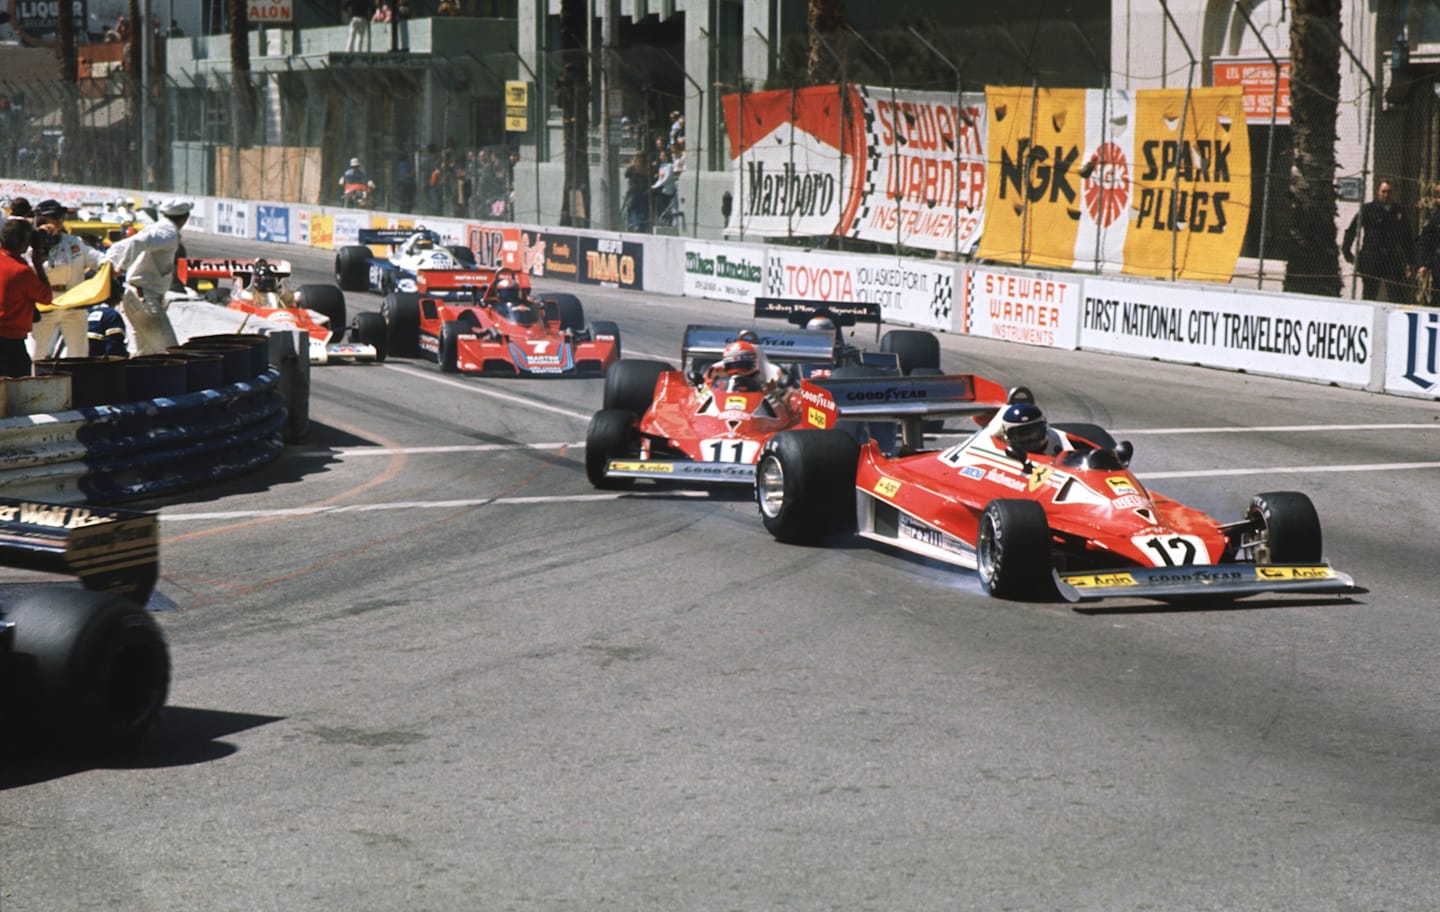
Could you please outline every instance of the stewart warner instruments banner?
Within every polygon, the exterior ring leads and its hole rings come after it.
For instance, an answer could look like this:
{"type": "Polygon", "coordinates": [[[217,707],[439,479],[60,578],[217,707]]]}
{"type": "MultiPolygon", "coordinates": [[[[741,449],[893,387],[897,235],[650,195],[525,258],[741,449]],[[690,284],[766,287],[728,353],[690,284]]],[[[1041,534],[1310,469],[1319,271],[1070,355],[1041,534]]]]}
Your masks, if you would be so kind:
{"type": "Polygon", "coordinates": [[[833,236],[975,255],[995,262],[1195,280],[1226,281],[1232,276],[1249,219],[1251,161],[1241,87],[1192,89],[1188,106],[1184,90],[1109,91],[1074,89],[988,88],[984,97],[941,93],[854,87],[825,86],[725,96],[724,106],[736,181],[729,230],[766,237],[833,236]]]}
{"type": "Polygon", "coordinates": [[[1185,90],[1113,91],[990,87],[986,90],[990,168],[980,258],[1032,266],[1088,269],[1177,279],[1226,281],[1232,276],[1248,221],[1250,206],[1250,151],[1240,87],[1193,89],[1187,108],[1185,90]]]}
{"type": "Polygon", "coordinates": [[[954,94],[852,86],[842,96],[837,85],[729,95],[723,101],[736,180],[730,230],[764,236],[839,236],[941,251],[971,253],[980,235],[986,182],[983,95],[966,93],[957,109],[954,94]]]}

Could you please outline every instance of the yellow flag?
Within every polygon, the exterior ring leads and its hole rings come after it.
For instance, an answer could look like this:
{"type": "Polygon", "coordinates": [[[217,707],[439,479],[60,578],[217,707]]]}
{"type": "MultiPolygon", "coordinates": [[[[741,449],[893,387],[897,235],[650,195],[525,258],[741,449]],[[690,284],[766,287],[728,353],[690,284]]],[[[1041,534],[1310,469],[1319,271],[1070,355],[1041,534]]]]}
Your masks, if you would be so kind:
{"type": "Polygon", "coordinates": [[[90,306],[108,299],[111,289],[111,278],[112,270],[110,262],[104,262],[92,277],[56,296],[50,304],[37,305],[37,309],[43,312],[90,306]]]}

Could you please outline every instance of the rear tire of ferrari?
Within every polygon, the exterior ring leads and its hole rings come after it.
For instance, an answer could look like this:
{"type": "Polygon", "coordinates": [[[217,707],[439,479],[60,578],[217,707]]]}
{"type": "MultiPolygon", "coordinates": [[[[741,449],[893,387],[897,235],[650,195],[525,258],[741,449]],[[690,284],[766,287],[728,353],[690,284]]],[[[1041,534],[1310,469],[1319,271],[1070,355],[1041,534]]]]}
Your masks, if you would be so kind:
{"type": "Polygon", "coordinates": [[[983,587],[989,595],[1010,600],[1038,600],[1050,596],[1054,590],[1050,550],[1051,536],[1043,507],[1032,501],[1013,499],[992,500],[981,513],[976,543],[977,572],[983,587]]]}
{"type": "Polygon", "coordinates": [[[441,327],[439,342],[439,356],[438,361],[440,370],[445,373],[456,373],[458,369],[458,335],[470,332],[471,328],[466,324],[459,321],[445,321],[441,327]]]}
{"type": "Polygon", "coordinates": [[[636,417],[634,413],[618,409],[605,409],[593,414],[587,430],[585,464],[587,477],[595,488],[606,490],[623,490],[633,486],[634,478],[610,478],[605,475],[605,468],[611,459],[634,456],[638,448],[638,440],[635,425],[636,417]]]}
{"type": "Polygon", "coordinates": [[[375,348],[377,362],[385,362],[388,352],[388,329],[385,319],[381,314],[372,312],[361,312],[356,318],[354,330],[355,340],[361,344],[368,344],[375,348]]]}
{"type": "Polygon", "coordinates": [[[880,351],[898,354],[902,373],[908,375],[918,367],[940,369],[940,342],[932,333],[916,330],[892,330],[881,336],[880,351]]]}
{"type": "Polygon", "coordinates": [[[340,288],[330,285],[309,284],[301,286],[299,290],[302,305],[307,309],[321,314],[329,320],[330,329],[339,336],[344,333],[347,323],[347,307],[343,292],[340,288]]]}
{"type": "Polygon", "coordinates": [[[340,288],[347,291],[367,291],[369,279],[369,260],[373,254],[368,246],[351,245],[343,247],[337,252],[335,262],[335,279],[340,288]]]}
{"type": "Polygon", "coordinates": [[[1315,563],[1323,560],[1323,540],[1318,514],[1308,496],[1299,492],[1270,492],[1254,495],[1247,515],[1262,524],[1270,563],[1315,563]]]}
{"type": "Polygon", "coordinates": [[[860,447],[849,433],[836,430],[809,430],[804,432],[786,431],[775,435],[766,445],[757,464],[756,493],[757,505],[765,528],[779,541],[792,544],[814,544],[830,534],[853,532],[855,527],[855,479],[860,447]]]}
{"type": "Polygon", "coordinates": [[[112,594],[48,586],[22,596],[7,607],[7,617],[15,622],[13,663],[18,694],[7,694],[7,702],[25,714],[36,735],[45,742],[85,752],[110,753],[132,748],[152,726],[163,709],[170,683],[171,663],[163,634],[148,610],[112,594]]]}
{"type": "Polygon", "coordinates": [[[391,292],[385,296],[381,309],[381,313],[386,324],[387,332],[387,348],[389,353],[399,357],[415,357],[419,355],[419,295],[399,292],[391,292]]]}
{"type": "Polygon", "coordinates": [[[648,410],[654,399],[656,384],[660,375],[673,369],[668,363],[641,359],[631,359],[616,362],[607,370],[603,398],[603,408],[608,409],[620,409],[642,417],[648,410]]]}

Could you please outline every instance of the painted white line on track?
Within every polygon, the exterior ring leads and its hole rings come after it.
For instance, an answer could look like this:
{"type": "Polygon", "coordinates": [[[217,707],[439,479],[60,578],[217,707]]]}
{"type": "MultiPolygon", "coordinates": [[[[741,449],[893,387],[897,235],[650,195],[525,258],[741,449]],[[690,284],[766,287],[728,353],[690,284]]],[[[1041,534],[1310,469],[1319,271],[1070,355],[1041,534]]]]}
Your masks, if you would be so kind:
{"type": "Polygon", "coordinates": [[[552,405],[521,396],[501,392],[477,385],[390,363],[385,363],[383,368],[469,392],[474,394],[522,405],[526,407],[550,412],[579,420],[589,422],[592,413],[582,413],[552,405]]]}
{"type": "Polygon", "coordinates": [[[1214,427],[1116,429],[1111,431],[1111,435],[1166,435],[1277,432],[1333,432],[1383,430],[1440,430],[1440,421],[1426,423],[1350,424],[1325,425],[1214,427]]]}
{"type": "Polygon", "coordinates": [[[529,450],[556,450],[568,448],[584,448],[584,441],[572,442],[484,444],[417,447],[348,447],[331,450],[314,450],[295,453],[298,458],[339,458],[437,454],[529,450]]]}
{"type": "Polygon", "coordinates": [[[1289,474],[1348,473],[1394,471],[1411,471],[1419,469],[1440,469],[1440,462],[1413,462],[1409,463],[1363,464],[1324,466],[1290,466],[1211,469],[1192,471],[1158,472],[1135,472],[1136,477],[1143,480],[1154,479],[1193,478],[1270,474],[1289,474]]]}
{"type": "Polygon", "coordinates": [[[431,501],[407,501],[372,504],[336,505],[258,510],[245,510],[199,513],[183,513],[165,512],[161,514],[162,521],[175,522],[202,520],[228,520],[258,518],[349,514],[367,512],[422,509],[431,511],[475,507],[609,501],[624,499],[642,499],[652,496],[700,498],[708,497],[710,492],[695,490],[687,491],[667,490],[650,493],[640,492],[604,492],[572,495],[524,496],[431,501]]]}

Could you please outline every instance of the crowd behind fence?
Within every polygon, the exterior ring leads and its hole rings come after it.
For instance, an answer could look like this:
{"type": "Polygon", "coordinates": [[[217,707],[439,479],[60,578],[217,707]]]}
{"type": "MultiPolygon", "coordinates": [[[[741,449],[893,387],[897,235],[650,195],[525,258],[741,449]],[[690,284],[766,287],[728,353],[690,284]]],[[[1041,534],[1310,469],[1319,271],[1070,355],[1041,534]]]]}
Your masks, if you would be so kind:
{"type": "MultiPolygon", "coordinates": [[[[310,54],[265,61],[239,92],[231,73],[168,71],[146,87],[118,67],[75,86],[50,79],[20,82],[0,77],[0,166],[7,176],[329,205],[341,204],[341,175],[357,157],[376,186],[371,205],[390,211],[491,220],[534,220],[558,207],[568,116],[558,105],[566,55],[555,49],[524,56],[512,48],[505,53],[407,54],[396,65],[342,65],[310,54]],[[508,80],[529,82],[525,132],[506,132],[505,90],[508,80]],[[253,108],[252,127],[236,146],[235,129],[242,95],[253,108]]],[[[834,84],[885,86],[954,94],[981,92],[987,84],[1103,89],[1109,80],[1107,40],[1088,22],[1057,18],[1023,34],[1002,24],[951,30],[922,24],[860,32],[848,29],[814,41],[804,32],[773,41],[755,31],[734,41],[713,39],[700,55],[671,33],[660,43],[606,51],[597,39],[581,54],[588,77],[588,212],[598,227],[683,230],[696,236],[724,237],[734,208],[732,167],[722,102],[724,95],[809,84],[816,54],[829,64],[822,75],[834,84]],[[627,198],[626,168],[643,160],[653,189],[661,148],[673,158],[678,135],[683,158],[671,179],[673,198],[650,193],[639,203],[627,198]]],[[[1419,117],[1397,115],[1387,125],[1381,98],[1375,89],[1337,102],[1342,116],[1373,124],[1373,162],[1342,162],[1342,199],[1370,198],[1379,176],[1392,179],[1416,232],[1434,207],[1435,142],[1423,142],[1425,125],[1436,121],[1433,105],[1419,117]]],[[[1287,124],[1250,123],[1253,189],[1239,277],[1263,281],[1283,273],[1289,249],[1291,132],[1287,124]]],[[[766,240],[884,250],[885,246],[794,231],[766,240]]],[[[1182,66],[1170,84],[1186,85],[1182,66]]]]}

